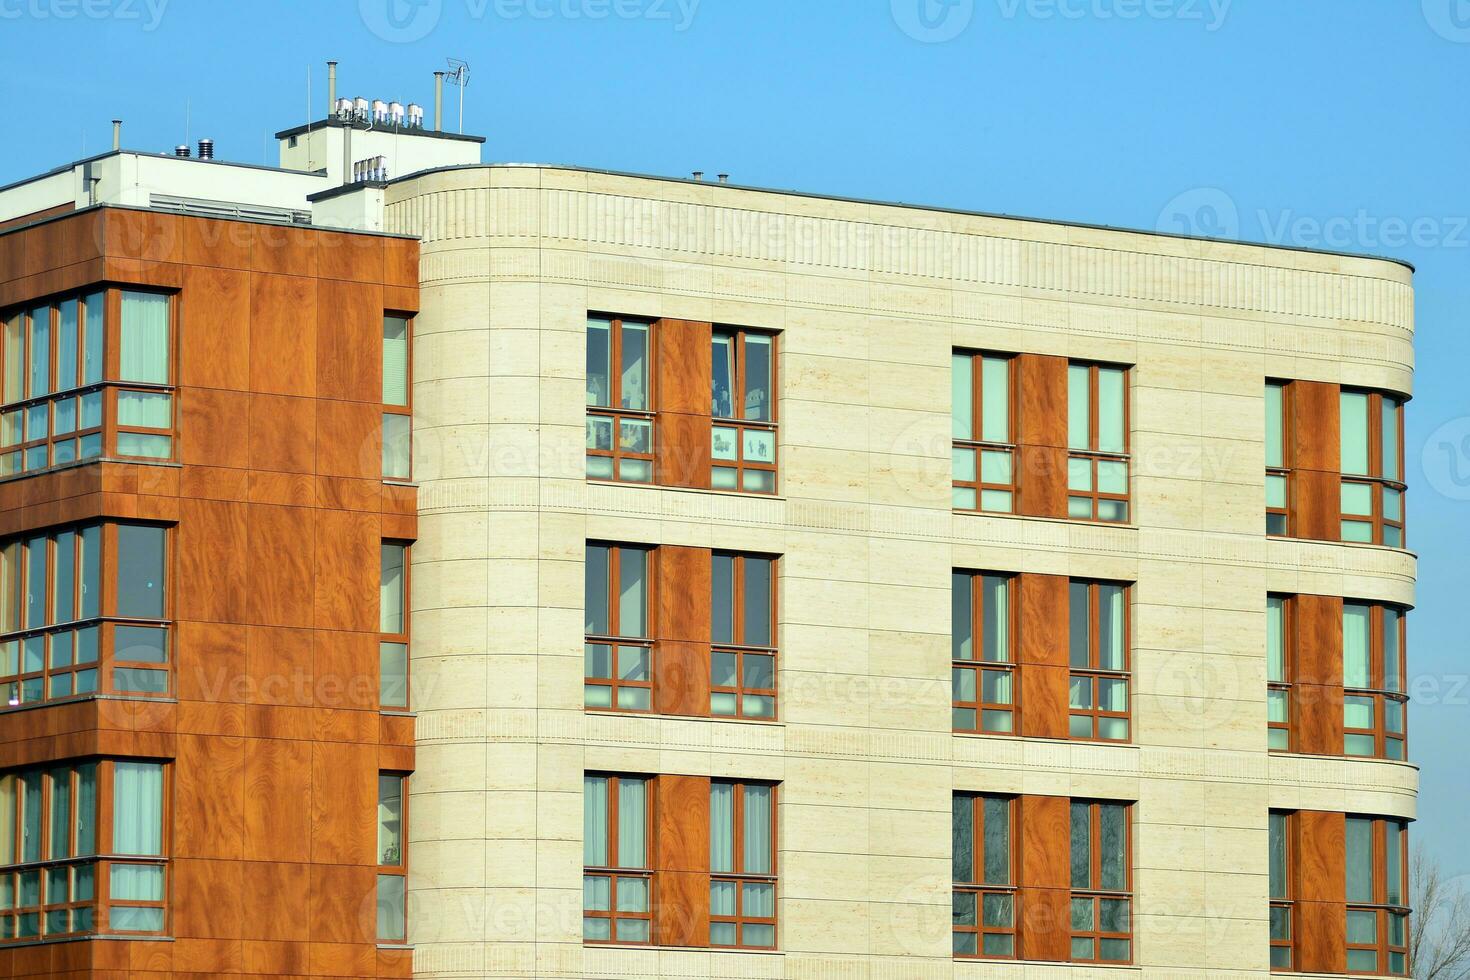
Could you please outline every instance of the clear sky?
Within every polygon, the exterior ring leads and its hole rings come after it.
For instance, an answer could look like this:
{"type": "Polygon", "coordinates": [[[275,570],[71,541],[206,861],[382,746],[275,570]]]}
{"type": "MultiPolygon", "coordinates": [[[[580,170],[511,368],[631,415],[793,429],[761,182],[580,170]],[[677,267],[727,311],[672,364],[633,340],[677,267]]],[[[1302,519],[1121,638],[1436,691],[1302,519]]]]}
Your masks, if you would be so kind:
{"type": "MultiPolygon", "coordinates": [[[[1420,553],[1419,609],[1410,617],[1411,757],[1426,767],[1417,834],[1453,872],[1470,873],[1463,822],[1470,807],[1470,662],[1464,625],[1470,567],[1470,345],[1463,326],[1470,299],[1470,119],[1470,0],[459,0],[0,0],[0,98],[11,116],[0,153],[0,185],[108,147],[111,117],[123,117],[126,148],[168,150],[188,138],[213,137],[220,158],[274,163],[266,135],[306,120],[309,71],[312,115],[323,114],[326,58],[342,61],[339,94],[432,105],[431,73],[452,56],[471,63],[464,129],[488,136],[485,160],[554,162],[668,175],[727,171],[740,183],[1123,226],[1231,234],[1247,239],[1395,255],[1417,264],[1419,374],[1408,415],[1409,543],[1420,553]]],[[[446,118],[455,120],[456,93],[448,92],[446,118]]]]}

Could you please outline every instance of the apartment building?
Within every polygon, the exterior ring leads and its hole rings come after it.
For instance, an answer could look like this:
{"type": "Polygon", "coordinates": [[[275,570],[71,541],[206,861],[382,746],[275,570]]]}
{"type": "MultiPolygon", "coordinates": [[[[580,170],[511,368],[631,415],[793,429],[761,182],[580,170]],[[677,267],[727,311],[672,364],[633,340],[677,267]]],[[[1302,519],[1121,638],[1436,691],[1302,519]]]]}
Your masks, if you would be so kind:
{"type": "Polygon", "coordinates": [[[281,134],[282,169],[118,150],[0,190],[0,684],[0,973],[15,976],[981,978],[1407,975],[1407,841],[1418,782],[1406,740],[1406,648],[1415,570],[1404,518],[1403,416],[1412,376],[1412,270],[1392,261],[550,166],[478,164],[478,141],[335,99],[326,120],[281,134]]]}

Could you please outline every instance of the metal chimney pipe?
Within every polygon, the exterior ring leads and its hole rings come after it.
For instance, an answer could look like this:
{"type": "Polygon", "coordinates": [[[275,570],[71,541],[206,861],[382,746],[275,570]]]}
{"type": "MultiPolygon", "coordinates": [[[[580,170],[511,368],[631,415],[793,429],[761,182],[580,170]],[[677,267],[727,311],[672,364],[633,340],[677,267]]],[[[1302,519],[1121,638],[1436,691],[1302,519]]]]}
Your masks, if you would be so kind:
{"type": "Polygon", "coordinates": [[[327,61],[328,75],[328,110],[327,117],[330,118],[336,111],[336,99],[337,61],[327,61]]]}
{"type": "Polygon", "coordinates": [[[343,156],[342,167],[343,171],[342,184],[351,183],[353,173],[352,146],[353,125],[342,128],[343,138],[343,156]]]}
{"type": "Polygon", "coordinates": [[[445,71],[435,71],[434,94],[435,99],[434,108],[434,131],[442,131],[443,86],[445,71]]]}
{"type": "Polygon", "coordinates": [[[729,180],[729,174],[722,173],[717,175],[718,182],[721,184],[727,184],[729,180]]]}
{"type": "Polygon", "coordinates": [[[118,119],[112,119],[113,133],[113,140],[112,147],[115,151],[120,149],[120,139],[122,120],[118,119]]]}
{"type": "Polygon", "coordinates": [[[206,138],[198,140],[198,159],[214,159],[214,145],[212,139],[206,138]]]}

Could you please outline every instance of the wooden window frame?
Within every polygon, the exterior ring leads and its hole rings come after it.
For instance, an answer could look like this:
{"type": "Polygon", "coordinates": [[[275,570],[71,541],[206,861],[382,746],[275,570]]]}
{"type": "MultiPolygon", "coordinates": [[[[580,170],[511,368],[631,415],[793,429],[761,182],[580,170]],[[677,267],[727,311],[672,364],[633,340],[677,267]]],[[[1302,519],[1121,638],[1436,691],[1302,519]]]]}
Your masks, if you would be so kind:
{"type": "Polygon", "coordinates": [[[653,945],[653,910],[657,902],[655,891],[656,877],[653,871],[654,835],[657,788],[657,777],[626,773],[614,773],[595,771],[585,775],[607,779],[608,809],[607,844],[608,865],[601,867],[584,866],[583,877],[609,878],[609,910],[589,910],[583,907],[583,918],[605,919],[609,920],[609,939],[583,939],[584,943],[590,945],[646,946],[653,945]],[[645,868],[620,867],[618,850],[619,806],[619,787],[623,779],[633,779],[644,782],[644,844],[645,868]],[[637,879],[645,882],[647,911],[642,912],[619,911],[617,896],[619,882],[625,879],[637,879]],[[618,937],[618,922],[632,920],[645,922],[647,939],[621,941],[618,937]]]}
{"type": "Polygon", "coordinates": [[[1071,665],[1069,647],[1068,739],[1081,741],[1095,741],[1113,744],[1130,744],[1133,740],[1133,723],[1131,711],[1134,694],[1132,671],[1132,611],[1131,607],[1132,585],[1114,581],[1075,578],[1068,580],[1070,609],[1070,587],[1076,583],[1087,586],[1088,602],[1088,666],[1071,665]],[[1101,634],[1100,629],[1100,586],[1113,586],[1123,589],[1123,668],[1119,670],[1100,667],[1101,634]],[[1120,712],[1102,710],[1100,704],[1101,679],[1121,680],[1124,686],[1128,709],[1120,712]],[[1111,739],[1100,736],[1102,719],[1122,719],[1127,729],[1127,739],[1111,739]],[[1090,707],[1078,707],[1071,704],[1071,684],[1079,679],[1087,679],[1090,707]],[[1090,718],[1091,735],[1086,736],[1071,734],[1071,718],[1090,718]]]}
{"type": "Polygon", "coordinates": [[[713,551],[711,556],[732,558],[732,643],[711,642],[711,716],[723,719],[754,721],[768,723],[778,721],[780,706],[777,688],[780,665],[777,643],[778,636],[778,558],[769,555],[722,551],[713,551]],[[771,646],[749,645],[744,638],[745,582],[745,562],[749,557],[769,561],[771,646]],[[746,656],[769,656],[772,660],[772,688],[760,688],[744,686],[746,656]],[[714,684],[713,657],[719,654],[735,656],[736,686],[714,684]],[[766,697],[771,698],[771,712],[765,715],[746,715],[745,696],[766,697]],[[733,695],[737,709],[734,714],[717,713],[713,710],[714,696],[721,693],[733,695]]]}
{"type": "Polygon", "coordinates": [[[1102,462],[1122,463],[1126,470],[1126,479],[1130,488],[1133,471],[1131,456],[1131,414],[1132,368],[1124,365],[1101,362],[1069,360],[1067,366],[1088,368],[1088,389],[1089,432],[1087,449],[1068,448],[1068,472],[1067,477],[1068,519],[1115,525],[1129,525],[1133,519],[1131,492],[1109,493],[1099,490],[1097,465],[1102,462]],[[1122,372],[1122,419],[1124,448],[1121,453],[1099,450],[1100,393],[1099,372],[1105,368],[1122,372]],[[1074,460],[1087,462],[1089,489],[1072,489],[1071,464],[1074,460]],[[1107,520],[1099,516],[1102,501],[1121,501],[1125,517],[1119,521],[1107,520]],[[1090,515],[1084,516],[1070,512],[1072,500],[1089,502],[1090,515]]]}
{"type": "MultiPolygon", "coordinates": [[[[1345,606],[1363,606],[1369,608],[1369,688],[1346,686],[1346,670],[1344,670],[1344,698],[1371,699],[1374,721],[1373,728],[1348,727],[1344,710],[1344,755],[1351,758],[1368,758],[1404,762],[1408,757],[1408,720],[1409,698],[1407,690],[1407,610],[1395,604],[1346,599],[1345,606]],[[1398,613],[1398,674],[1401,689],[1393,692],[1386,687],[1387,650],[1385,642],[1384,611],[1391,608],[1398,613]],[[1372,736],[1374,748],[1372,755],[1350,754],[1346,752],[1346,738],[1353,735],[1372,736]],[[1391,703],[1398,704],[1403,723],[1402,733],[1390,733],[1387,729],[1387,712],[1391,703]],[[1388,754],[1387,747],[1390,740],[1397,740],[1401,746],[1401,755],[1396,758],[1388,754]]],[[[1345,637],[1342,655],[1346,659],[1345,637]]]]}
{"type": "Polygon", "coordinates": [[[970,833],[972,865],[968,881],[954,881],[953,888],[954,895],[974,895],[974,924],[951,923],[953,935],[975,935],[975,953],[954,952],[955,958],[1012,961],[1021,959],[1017,924],[1021,919],[1020,896],[1016,881],[1019,856],[1018,806],[1016,797],[1010,795],[966,792],[954,794],[972,800],[970,833]],[[985,827],[984,804],[986,798],[1004,800],[1008,810],[1007,839],[1009,882],[1005,884],[984,883],[984,831],[985,827]],[[989,926],[984,923],[984,904],[986,896],[1006,896],[1011,902],[1011,923],[1009,927],[989,926]],[[1010,955],[985,953],[985,937],[991,935],[1010,936],[1010,955]]]}
{"type": "Polygon", "coordinates": [[[17,768],[3,773],[17,780],[12,847],[17,861],[0,869],[0,878],[11,876],[10,888],[15,900],[14,908],[0,911],[0,946],[25,945],[103,935],[125,938],[168,934],[172,872],[168,849],[172,830],[172,765],[166,760],[109,757],[76,759],[17,768]],[[114,766],[119,762],[158,764],[162,770],[160,856],[122,855],[114,854],[114,766]],[[118,865],[163,867],[163,897],[158,900],[127,900],[110,898],[111,870],[118,865]],[[24,794],[18,781],[32,773],[40,775],[43,797],[40,812],[39,861],[22,861],[24,794]],[[78,767],[94,765],[94,847],[88,854],[78,854],[75,838],[79,782],[78,767]],[[54,784],[50,775],[58,769],[69,769],[68,858],[50,858],[54,784]],[[111,912],[113,908],[161,909],[163,925],[157,930],[127,931],[112,927],[111,912]],[[91,924],[77,929],[73,911],[66,930],[49,931],[47,913],[92,908],[91,924]],[[68,869],[68,893],[66,902],[48,902],[52,870],[68,869]],[[36,873],[38,903],[20,905],[22,875],[36,873]],[[77,897],[77,868],[92,868],[91,898],[77,897]],[[37,934],[22,937],[17,933],[22,914],[36,914],[37,934]]]}
{"type": "Polygon", "coordinates": [[[651,486],[657,484],[656,461],[658,447],[655,420],[657,412],[657,373],[656,369],[658,320],[593,312],[588,314],[588,321],[606,319],[609,323],[609,337],[608,406],[586,406],[588,421],[588,442],[591,438],[593,419],[610,419],[612,434],[610,449],[585,448],[586,456],[611,459],[612,477],[587,476],[590,482],[617,483],[651,486]],[[647,410],[621,409],[621,362],[624,322],[630,322],[647,325],[646,369],[648,381],[647,410]],[[624,420],[646,423],[649,434],[649,452],[641,453],[622,447],[621,427],[624,420]],[[623,460],[646,461],[649,478],[645,481],[624,479],[623,474],[623,460]]]}
{"type": "Polygon", "coordinates": [[[957,348],[952,351],[952,357],[968,357],[971,366],[970,405],[972,426],[970,439],[952,439],[952,453],[957,457],[960,452],[973,452],[975,479],[966,481],[954,476],[952,493],[954,510],[963,512],[1014,514],[1018,489],[1016,476],[1018,468],[1016,437],[1016,418],[1018,399],[1015,381],[1017,355],[985,350],[975,351],[957,348]],[[1007,441],[999,443],[983,439],[983,366],[986,359],[1001,360],[1006,364],[1007,388],[1007,441]],[[1006,483],[984,481],[983,453],[1004,453],[1009,459],[1010,481],[1006,483]],[[982,507],[985,491],[1008,493],[1010,506],[1005,510],[982,507]],[[962,506],[958,498],[965,490],[974,493],[974,507],[962,506]]]}
{"type": "Polygon", "coordinates": [[[1372,944],[1346,942],[1346,950],[1373,950],[1377,958],[1376,968],[1371,971],[1359,971],[1344,967],[1347,975],[1373,975],[1408,976],[1412,967],[1408,956],[1411,943],[1411,909],[1406,905],[1389,904],[1387,893],[1387,839],[1386,826],[1389,822],[1400,824],[1399,842],[1400,893],[1406,902],[1410,899],[1408,831],[1407,822],[1398,819],[1348,813],[1346,819],[1371,821],[1373,896],[1372,903],[1347,902],[1347,913],[1350,917],[1353,912],[1370,913],[1374,916],[1376,942],[1372,944]],[[1404,916],[1403,945],[1390,943],[1390,916],[1404,916]],[[1405,971],[1397,972],[1390,970],[1390,956],[1399,953],[1404,957],[1405,971]]]}
{"type": "Polygon", "coordinates": [[[411,560],[412,542],[391,538],[380,541],[380,547],[395,546],[402,548],[401,594],[402,631],[398,633],[379,632],[380,656],[380,671],[378,693],[380,710],[396,712],[406,712],[412,709],[411,686],[412,673],[411,664],[411,560]],[[382,688],[381,663],[382,647],[386,644],[401,644],[405,649],[403,706],[384,707],[381,703],[382,688]]]}
{"type": "Polygon", "coordinates": [[[731,380],[732,391],[731,406],[734,415],[728,418],[712,414],[712,430],[731,429],[736,432],[736,458],[732,460],[711,458],[711,486],[714,487],[714,472],[721,469],[734,469],[736,486],[716,488],[725,491],[772,495],[778,491],[779,437],[779,360],[778,351],[779,335],[773,332],[728,325],[714,325],[712,337],[728,336],[734,345],[735,373],[731,380]],[[744,396],[746,377],[746,338],[752,335],[767,337],[770,342],[770,420],[751,420],[745,418],[744,396]],[[747,430],[769,433],[772,440],[774,462],[768,463],[745,459],[745,434],[747,430]],[[770,473],[770,489],[746,487],[747,470],[770,473]]]}
{"type": "Polygon", "coordinates": [[[1269,481],[1278,477],[1282,482],[1285,498],[1285,506],[1273,508],[1268,502],[1265,508],[1266,535],[1270,537],[1291,537],[1292,465],[1295,456],[1294,425],[1294,390],[1290,381],[1267,378],[1265,387],[1279,387],[1281,391],[1281,425],[1282,465],[1278,467],[1268,465],[1265,470],[1265,477],[1268,484],[1267,498],[1269,502],[1269,481]],[[1279,520],[1279,530],[1272,530],[1272,518],[1279,520]]]}
{"type": "Polygon", "coordinates": [[[1021,667],[1017,662],[1016,636],[1019,599],[1018,576],[1013,573],[982,571],[956,570],[954,574],[967,577],[970,591],[972,660],[951,660],[952,682],[952,729],[957,733],[1012,737],[1020,734],[1020,715],[1021,667]],[[983,583],[986,578],[1000,578],[1005,582],[1007,618],[1005,662],[981,660],[984,643],[983,583]],[[986,671],[1008,674],[1011,696],[1011,703],[989,702],[984,699],[984,675],[986,671]],[[1010,729],[988,731],[984,726],[986,712],[1004,712],[1010,716],[1010,729]],[[963,700],[959,695],[961,676],[970,674],[976,696],[974,701],[963,700]],[[974,726],[964,727],[957,714],[962,711],[974,711],[974,726]]]}
{"type": "MultiPolygon", "coordinates": [[[[171,527],[136,521],[91,521],[13,535],[0,542],[0,550],[14,546],[21,555],[30,541],[42,537],[46,543],[46,580],[42,602],[46,624],[17,623],[17,628],[0,635],[0,644],[14,643],[17,672],[0,677],[0,714],[44,704],[107,698],[134,700],[170,699],[173,695],[177,634],[174,621],[173,578],[174,531],[171,527]],[[153,528],[163,532],[164,579],[162,619],[120,615],[117,606],[118,568],[118,529],[123,526],[153,528]],[[164,662],[130,661],[119,658],[115,633],[120,626],[164,630],[164,662]],[[63,623],[53,622],[56,598],[55,569],[59,535],[73,533],[73,619],[63,623]],[[98,528],[98,610],[96,616],[82,617],[83,531],[98,528]],[[163,674],[164,690],[148,691],[118,686],[119,670],[163,674]],[[91,630],[96,639],[96,661],[78,662],[79,639],[91,630]],[[26,644],[40,643],[41,670],[25,670],[26,644]],[[54,664],[57,638],[65,635],[71,647],[67,664],[54,664]],[[81,677],[92,671],[93,686],[87,691],[77,691],[81,677]],[[53,695],[58,677],[67,677],[70,690],[53,695]]],[[[29,583],[24,577],[14,587],[20,591],[22,607],[29,583]]],[[[22,575],[29,576],[31,569],[27,559],[22,575]]]]}
{"type": "MultiPolygon", "coordinates": [[[[1297,827],[1297,814],[1291,811],[1270,811],[1283,817],[1283,827],[1285,858],[1285,888],[1287,893],[1285,897],[1272,896],[1268,893],[1269,913],[1273,918],[1280,912],[1286,926],[1286,937],[1278,938],[1271,934],[1275,923],[1268,920],[1269,945],[1273,953],[1277,949],[1286,949],[1287,966],[1270,966],[1271,972],[1297,972],[1296,940],[1297,934],[1295,910],[1295,901],[1297,894],[1298,860],[1296,839],[1297,827]]],[[[1268,824],[1268,847],[1269,843],[1269,828],[1268,824]]]]}
{"type": "Polygon", "coordinates": [[[1293,693],[1297,667],[1296,621],[1296,605],[1294,596],[1284,594],[1270,593],[1267,599],[1279,599],[1281,603],[1282,645],[1282,668],[1285,679],[1274,681],[1269,678],[1269,661],[1267,682],[1268,702],[1267,724],[1268,734],[1268,752],[1287,753],[1294,751],[1296,740],[1295,710],[1293,693]],[[1278,722],[1270,720],[1269,699],[1273,693],[1279,694],[1286,706],[1286,720],[1278,722]],[[1275,731],[1284,732],[1285,746],[1274,747],[1269,744],[1270,733],[1275,731]]]}
{"type": "Polygon", "coordinates": [[[711,933],[710,949],[775,949],[779,944],[777,915],[773,913],[779,909],[778,877],[779,873],[779,785],[758,780],[731,780],[715,779],[711,785],[728,785],[732,787],[732,821],[734,833],[732,857],[735,870],[727,872],[711,872],[711,888],[717,883],[733,883],[736,897],[736,914],[732,916],[715,915],[711,909],[710,923],[733,923],[736,928],[736,945],[715,944],[711,933]],[[752,785],[766,786],[770,791],[770,811],[771,871],[767,873],[749,873],[744,870],[745,817],[744,796],[746,787],[752,785]],[[767,883],[771,886],[773,915],[767,917],[744,914],[743,884],[767,883]],[[769,945],[752,945],[743,942],[746,925],[766,925],[772,928],[773,943],[769,945]]]}
{"type": "MultiPolygon", "coordinates": [[[[104,460],[167,462],[176,459],[178,443],[177,342],[180,315],[176,291],[124,285],[95,284],[87,288],[40,298],[0,311],[0,325],[18,321],[20,334],[21,386],[23,396],[0,407],[0,440],[10,440],[6,430],[14,426],[14,441],[0,449],[0,482],[104,460]],[[124,292],[148,293],[168,297],[167,383],[152,383],[120,380],[122,297],[124,292]],[[118,400],[126,392],[168,395],[170,419],[166,429],[121,424],[118,400]],[[77,344],[76,373],[66,390],[60,391],[59,341],[62,304],[77,302],[77,344]],[[43,309],[48,317],[48,393],[30,391],[31,319],[43,309]],[[99,380],[86,381],[87,312],[95,300],[102,305],[102,361],[99,380]],[[119,434],[167,437],[169,452],[165,457],[122,455],[119,434]],[[74,425],[63,434],[55,431],[63,404],[70,404],[74,425]],[[33,437],[26,417],[38,411],[44,416],[46,432],[33,437]],[[84,404],[92,406],[98,422],[83,425],[84,404]],[[44,462],[28,463],[27,458],[37,452],[44,453],[44,462]],[[67,448],[66,458],[58,459],[61,447],[67,448]]],[[[4,350],[0,344],[0,378],[8,368],[3,362],[4,350]]]]}
{"type": "MultiPolygon", "coordinates": [[[[381,476],[386,483],[410,483],[413,478],[413,429],[412,425],[414,364],[413,343],[415,324],[415,314],[387,309],[383,314],[383,318],[396,318],[405,320],[405,341],[407,349],[405,405],[398,406],[383,402],[381,407],[384,417],[380,434],[386,447],[387,431],[387,415],[405,416],[408,421],[409,442],[408,451],[408,472],[401,476],[389,476],[386,472],[381,476]]],[[[380,368],[386,366],[386,350],[380,348],[380,368]]]]}
{"type": "Polygon", "coordinates": [[[379,772],[379,779],[388,778],[398,779],[399,787],[400,810],[398,832],[398,853],[396,862],[386,862],[382,853],[378,853],[377,878],[389,876],[402,879],[404,899],[404,920],[400,928],[403,938],[378,936],[378,942],[391,945],[403,944],[407,936],[407,925],[406,888],[409,871],[408,852],[408,832],[410,816],[409,773],[393,770],[379,772]]]}
{"type": "Polygon", "coordinates": [[[1403,549],[1407,547],[1406,522],[1406,500],[1404,431],[1407,400],[1394,394],[1370,389],[1343,387],[1340,393],[1365,395],[1368,399],[1367,424],[1369,475],[1341,474],[1341,485],[1364,485],[1370,487],[1372,515],[1340,514],[1340,526],[1350,523],[1371,523],[1371,542],[1352,542],[1344,536],[1340,539],[1348,543],[1365,543],[1403,549]],[[1398,402],[1396,443],[1398,480],[1388,479],[1382,474],[1383,402],[1385,398],[1398,402]],[[1399,518],[1395,521],[1385,516],[1384,497],[1390,490],[1399,493],[1399,518]],[[1399,540],[1395,543],[1387,540],[1390,530],[1395,532],[1399,540]]]}
{"type": "MultiPolygon", "coordinates": [[[[1069,918],[1070,932],[1068,955],[1071,962],[1125,965],[1133,963],[1135,947],[1132,929],[1135,908],[1134,899],[1134,851],[1133,804],[1128,802],[1090,799],[1074,799],[1069,803],[1087,805],[1089,812],[1089,888],[1070,888],[1069,918]],[[1101,888],[1101,844],[1100,807],[1117,805],[1123,809],[1124,837],[1124,869],[1126,890],[1112,891],[1101,888]],[[1129,928],[1127,932],[1104,932],[1100,926],[1102,900],[1124,900],[1128,902],[1129,928]],[[1129,945],[1129,958],[1125,960],[1106,960],[1098,958],[1103,940],[1126,940],[1129,945]],[[1077,930],[1070,904],[1082,900],[1091,901],[1092,929],[1077,930]],[[1092,941],[1093,957],[1084,959],[1073,955],[1071,940],[1086,938],[1092,941]]],[[[1070,848],[1070,809],[1069,805],[1069,844],[1070,848]]]]}
{"type": "Polygon", "coordinates": [[[589,711],[639,714],[652,714],[655,709],[655,614],[659,581],[657,573],[657,547],[588,540],[587,547],[602,547],[608,550],[608,634],[584,634],[584,646],[601,645],[610,646],[610,677],[598,678],[587,676],[584,657],[584,708],[589,711]],[[620,613],[617,592],[622,554],[626,549],[645,553],[645,637],[624,637],[618,635],[620,613]],[[618,656],[620,647],[634,647],[643,649],[647,665],[647,681],[619,679],[618,656]],[[619,706],[620,692],[624,689],[646,690],[648,706],[644,708],[619,706]],[[609,692],[609,705],[587,704],[585,694],[588,688],[606,688],[609,692]]]}

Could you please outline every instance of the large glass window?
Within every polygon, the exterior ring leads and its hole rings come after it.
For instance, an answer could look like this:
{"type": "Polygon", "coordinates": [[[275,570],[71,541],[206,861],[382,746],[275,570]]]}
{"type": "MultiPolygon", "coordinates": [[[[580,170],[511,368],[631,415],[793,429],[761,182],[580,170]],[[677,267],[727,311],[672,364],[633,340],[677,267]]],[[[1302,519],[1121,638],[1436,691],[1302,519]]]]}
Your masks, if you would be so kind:
{"type": "Polygon", "coordinates": [[[1003,355],[957,351],[952,354],[952,429],[953,505],[955,509],[1013,513],[1016,488],[1014,438],[1012,429],[1011,388],[1013,358],[1003,355]]]}
{"type": "Polygon", "coordinates": [[[1121,367],[1073,362],[1068,365],[1068,517],[1109,522],[1128,522],[1129,512],[1128,371],[1121,367]]]}
{"type": "Polygon", "coordinates": [[[712,338],[712,459],[711,488],[774,494],[776,487],[776,341],[772,335],[735,328],[715,328],[712,338]]]}
{"type": "Polygon", "coordinates": [[[1013,598],[1012,579],[1008,576],[989,573],[953,572],[952,577],[952,716],[954,731],[1012,735],[1017,729],[1015,715],[1017,670],[1013,647],[1013,598]]]}
{"type": "Polygon", "coordinates": [[[0,542],[0,695],[5,698],[0,710],[48,700],[99,694],[164,695],[170,693],[170,628],[166,589],[167,530],[153,525],[105,524],[61,528],[0,542]]]}
{"type": "Polygon", "coordinates": [[[649,627],[652,605],[649,549],[621,545],[588,544],[585,553],[585,594],[584,701],[588,708],[646,712],[652,709],[652,641],[649,627]]]}
{"type": "Polygon", "coordinates": [[[380,773],[378,783],[377,832],[378,873],[376,887],[377,921],[377,936],[380,942],[402,943],[406,935],[405,901],[407,864],[405,847],[407,822],[407,777],[398,773],[380,773]]]}
{"type": "Polygon", "coordinates": [[[1288,751],[1291,747],[1291,681],[1293,666],[1291,635],[1287,620],[1290,607],[1286,597],[1271,594],[1267,599],[1267,643],[1267,721],[1268,749],[1272,751],[1288,751]]]}
{"type": "Polygon", "coordinates": [[[1071,922],[1071,959],[1080,962],[1129,962],[1131,958],[1131,842],[1130,806],[1118,803],[1073,801],[1070,808],[1071,922]]]}
{"type": "Polygon", "coordinates": [[[711,711],[713,715],[768,720],[775,718],[776,704],[775,561],[768,557],[718,552],[712,555],[711,642],[711,711]]]}
{"type": "Polygon", "coordinates": [[[710,946],[774,948],[776,941],[776,860],[775,821],[776,787],[768,784],[744,782],[712,782],[710,802],[710,868],[712,873],[710,903],[710,946]]]}
{"type": "Polygon", "coordinates": [[[380,551],[380,707],[394,709],[406,709],[409,704],[409,624],[408,600],[409,546],[399,542],[383,542],[380,551]]]}
{"type": "Polygon", "coordinates": [[[1293,911],[1295,864],[1295,856],[1291,840],[1293,814],[1272,810],[1269,815],[1268,837],[1270,966],[1274,970],[1294,970],[1294,916],[1293,911]]]}
{"type": "Polygon", "coordinates": [[[651,781],[640,776],[588,774],[584,778],[584,940],[591,942],[647,944],[651,937],[651,881],[649,837],[651,822],[651,781]]]}
{"type": "Polygon", "coordinates": [[[586,462],[588,479],[646,483],[653,482],[654,424],[651,360],[652,324],[646,321],[593,315],[588,318],[586,342],[586,462]]]}
{"type": "Polygon", "coordinates": [[[958,956],[976,956],[1013,959],[1017,954],[1016,938],[1015,837],[1013,833],[1014,799],[1009,797],[961,794],[953,796],[952,829],[953,881],[953,952],[958,956]]]}
{"type": "Polygon", "coordinates": [[[1403,821],[1349,815],[1346,819],[1345,836],[1347,918],[1347,969],[1349,973],[1407,975],[1409,935],[1407,828],[1403,821]]]}
{"type": "Polygon", "coordinates": [[[1340,394],[1341,540],[1404,547],[1403,399],[1388,394],[1344,389],[1340,394]]]}
{"type": "Polygon", "coordinates": [[[1289,385],[1279,382],[1267,382],[1265,389],[1265,446],[1266,466],[1265,485],[1266,507],[1266,534],[1274,536],[1286,536],[1289,532],[1289,514],[1288,503],[1289,471],[1287,467],[1289,385]]]}
{"type": "Polygon", "coordinates": [[[1071,669],[1069,688],[1069,733],[1072,738],[1114,741],[1127,741],[1130,737],[1129,681],[1130,675],[1128,588],[1123,584],[1073,580],[1069,584],[1069,661],[1071,669]]]}
{"type": "Polygon", "coordinates": [[[1343,611],[1344,752],[1348,755],[1401,760],[1406,759],[1407,696],[1405,682],[1406,660],[1405,647],[1406,633],[1404,612],[1399,607],[1346,601],[1343,611]]]}
{"type": "Polygon", "coordinates": [[[411,321],[407,316],[386,313],[383,318],[382,341],[382,474],[385,479],[406,480],[411,478],[412,434],[411,395],[411,357],[410,353],[411,321]]]}

